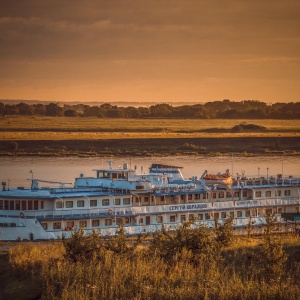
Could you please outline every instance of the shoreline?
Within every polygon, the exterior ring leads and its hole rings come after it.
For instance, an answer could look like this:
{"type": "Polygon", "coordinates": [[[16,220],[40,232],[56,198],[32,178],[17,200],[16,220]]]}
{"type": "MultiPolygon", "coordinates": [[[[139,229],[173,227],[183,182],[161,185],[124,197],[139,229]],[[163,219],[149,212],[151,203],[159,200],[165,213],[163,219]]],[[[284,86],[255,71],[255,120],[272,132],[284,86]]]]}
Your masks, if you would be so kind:
{"type": "Polygon", "coordinates": [[[16,157],[27,156],[52,157],[105,157],[110,156],[114,157],[135,156],[202,156],[206,155],[213,156],[228,156],[232,155],[239,156],[250,156],[263,155],[267,156],[282,155],[300,155],[300,137],[244,137],[226,138],[162,138],[158,139],[146,138],[124,139],[74,140],[0,140],[0,156],[16,157]],[[13,150],[12,145],[15,147],[13,150]]]}

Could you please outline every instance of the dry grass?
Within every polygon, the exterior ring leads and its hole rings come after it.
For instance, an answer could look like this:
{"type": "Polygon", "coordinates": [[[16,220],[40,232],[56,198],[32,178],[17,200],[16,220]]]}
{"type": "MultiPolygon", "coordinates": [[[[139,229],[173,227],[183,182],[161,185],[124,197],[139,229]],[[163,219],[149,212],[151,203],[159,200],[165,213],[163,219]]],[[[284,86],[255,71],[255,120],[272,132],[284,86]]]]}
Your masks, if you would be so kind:
{"type": "Polygon", "coordinates": [[[254,124],[266,127],[268,131],[264,132],[248,133],[241,133],[221,132],[224,130],[229,130],[234,126],[244,122],[245,120],[225,120],[212,119],[200,120],[192,119],[188,120],[180,119],[114,119],[88,118],[44,117],[9,116],[0,118],[1,140],[13,139],[22,140],[71,140],[109,139],[144,138],[186,138],[201,137],[205,138],[236,137],[252,136],[253,137],[294,136],[300,136],[300,120],[246,120],[249,124],[254,124]],[[208,130],[213,128],[219,129],[215,133],[203,132],[203,130],[208,130]]]}
{"type": "Polygon", "coordinates": [[[223,253],[224,262],[209,261],[200,266],[195,265],[182,257],[170,264],[163,260],[154,253],[147,253],[147,247],[141,247],[132,255],[115,254],[110,251],[106,251],[101,259],[94,259],[88,262],[81,261],[75,262],[70,262],[63,257],[64,251],[59,243],[42,245],[32,244],[13,248],[10,252],[10,260],[15,269],[24,270],[31,275],[32,281],[35,285],[40,287],[36,292],[36,297],[42,297],[42,299],[297,299],[299,294],[300,267],[298,253],[300,246],[299,237],[281,237],[281,241],[286,247],[291,262],[287,266],[286,274],[279,285],[275,283],[268,283],[260,278],[255,261],[249,259],[258,248],[262,239],[252,239],[242,238],[237,241],[234,246],[227,248],[223,253]]]}

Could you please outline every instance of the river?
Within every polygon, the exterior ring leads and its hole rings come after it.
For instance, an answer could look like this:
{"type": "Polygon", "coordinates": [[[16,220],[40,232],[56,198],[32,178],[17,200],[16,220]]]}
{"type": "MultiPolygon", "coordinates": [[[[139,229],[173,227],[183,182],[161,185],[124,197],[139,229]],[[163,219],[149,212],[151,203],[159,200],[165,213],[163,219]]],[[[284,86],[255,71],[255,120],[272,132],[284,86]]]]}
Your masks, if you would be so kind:
{"type": "Polygon", "coordinates": [[[125,162],[133,168],[136,166],[138,171],[148,172],[149,166],[153,163],[160,163],[183,167],[182,172],[185,178],[196,176],[200,177],[205,169],[210,173],[224,172],[227,168],[235,176],[239,173],[245,172],[245,176],[251,177],[260,175],[261,176],[274,175],[279,174],[296,176],[300,175],[300,156],[265,156],[243,157],[210,157],[172,156],[170,157],[155,157],[91,158],[83,158],[73,157],[69,158],[55,157],[0,157],[0,180],[8,182],[11,187],[22,186],[29,186],[27,179],[31,179],[32,173],[29,171],[32,170],[34,178],[45,180],[74,183],[74,178],[84,174],[84,176],[94,176],[93,169],[98,169],[104,167],[108,167],[108,161],[113,161],[113,168],[122,167],[125,162]]]}

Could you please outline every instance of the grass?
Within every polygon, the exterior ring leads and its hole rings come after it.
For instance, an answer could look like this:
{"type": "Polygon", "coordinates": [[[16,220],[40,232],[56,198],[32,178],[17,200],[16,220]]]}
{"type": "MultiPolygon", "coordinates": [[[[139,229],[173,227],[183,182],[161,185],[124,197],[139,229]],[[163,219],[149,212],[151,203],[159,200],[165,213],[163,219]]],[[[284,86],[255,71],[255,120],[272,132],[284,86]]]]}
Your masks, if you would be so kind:
{"type": "MultiPolygon", "coordinates": [[[[176,256],[172,263],[167,262],[154,252],[149,253],[149,247],[140,245],[131,255],[124,254],[117,254],[107,250],[100,259],[94,258],[89,261],[82,261],[72,262],[66,258],[62,242],[55,242],[43,244],[33,244],[29,243],[12,248],[9,252],[9,266],[5,275],[7,284],[1,291],[4,299],[26,299],[26,292],[32,298],[53,299],[299,299],[300,289],[299,285],[300,275],[300,238],[295,236],[287,237],[278,237],[289,258],[285,271],[285,275],[280,282],[267,282],[260,277],[259,268],[254,258],[260,247],[263,239],[239,238],[233,245],[223,249],[221,261],[203,261],[200,265],[196,265],[186,258],[189,254],[176,256]]],[[[3,283],[3,271],[1,279],[3,283]]]]}
{"type": "Polygon", "coordinates": [[[263,132],[245,132],[233,133],[229,130],[234,126],[246,121],[244,120],[234,120],[204,119],[199,120],[191,119],[189,120],[181,119],[105,119],[92,117],[88,118],[46,117],[9,116],[0,118],[1,140],[13,139],[22,140],[77,140],[110,139],[151,138],[198,138],[242,137],[246,136],[257,137],[288,136],[300,136],[300,120],[246,120],[247,123],[255,124],[266,127],[267,130],[263,132]]]}

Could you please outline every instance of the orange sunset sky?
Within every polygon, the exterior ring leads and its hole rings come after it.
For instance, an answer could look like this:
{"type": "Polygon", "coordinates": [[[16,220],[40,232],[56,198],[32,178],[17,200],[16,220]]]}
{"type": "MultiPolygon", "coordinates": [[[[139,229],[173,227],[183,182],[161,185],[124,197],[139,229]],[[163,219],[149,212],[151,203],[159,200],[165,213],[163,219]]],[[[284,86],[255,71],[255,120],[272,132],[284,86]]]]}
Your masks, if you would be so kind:
{"type": "Polygon", "coordinates": [[[237,101],[247,99],[253,99],[268,102],[298,102],[300,93],[300,0],[223,0],[118,0],[48,0],[0,0],[0,99],[30,99],[68,101],[149,101],[166,102],[187,101],[201,102],[226,99],[237,101]]]}

